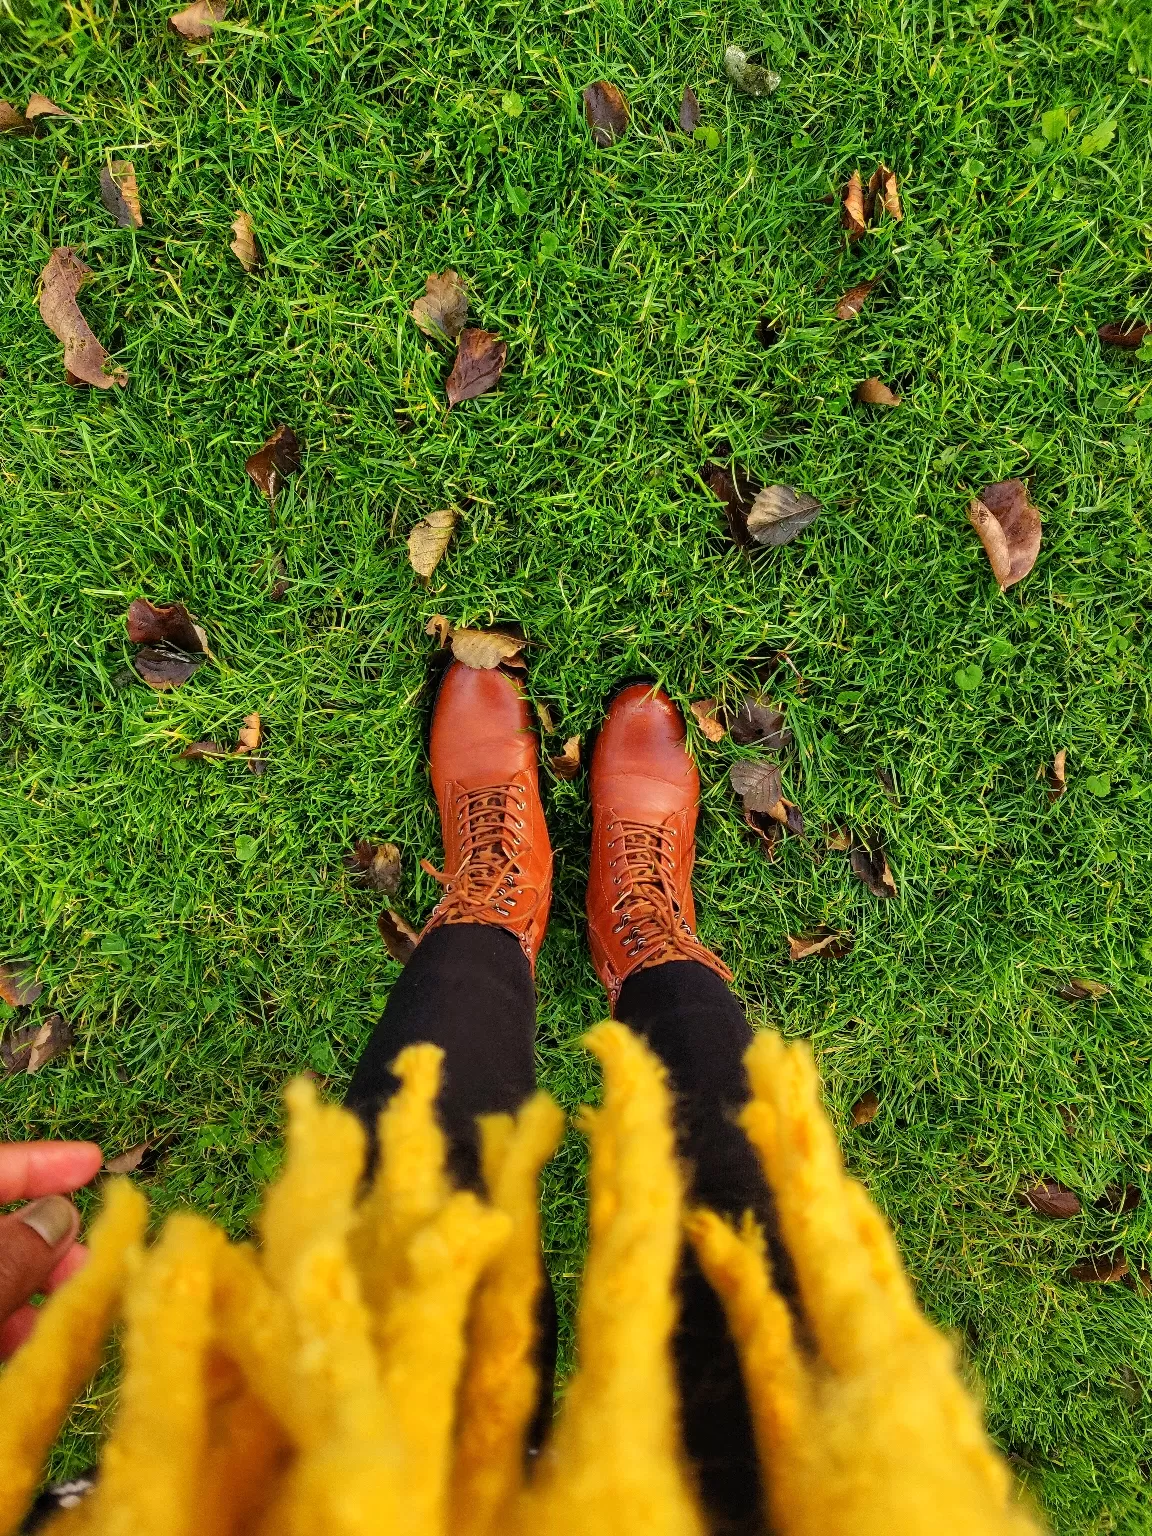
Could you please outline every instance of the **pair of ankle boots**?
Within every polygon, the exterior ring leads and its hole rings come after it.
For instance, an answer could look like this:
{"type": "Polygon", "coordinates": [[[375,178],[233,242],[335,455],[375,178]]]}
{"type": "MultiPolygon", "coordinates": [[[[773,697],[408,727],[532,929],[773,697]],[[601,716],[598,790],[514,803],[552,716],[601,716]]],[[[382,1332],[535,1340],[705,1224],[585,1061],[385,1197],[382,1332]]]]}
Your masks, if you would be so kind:
{"type": "MultiPolygon", "coordinates": [[[[648,684],[635,684],[615,695],[598,737],[590,766],[593,833],[586,907],[592,959],[614,1012],[622,984],[633,972],[672,960],[694,960],[728,979],[730,972],[697,940],[691,883],[699,791],[698,773],[687,748],[683,717],[668,695],[648,684]]],[[[442,822],[445,871],[423,865],[445,888],[423,931],[450,924],[479,923],[503,927],[517,938],[533,969],[545,934],[551,901],[553,858],[539,791],[537,739],[528,702],[518,681],[498,670],[479,671],[454,662],[442,678],[434,708],[430,742],[431,776],[442,822]]]]}

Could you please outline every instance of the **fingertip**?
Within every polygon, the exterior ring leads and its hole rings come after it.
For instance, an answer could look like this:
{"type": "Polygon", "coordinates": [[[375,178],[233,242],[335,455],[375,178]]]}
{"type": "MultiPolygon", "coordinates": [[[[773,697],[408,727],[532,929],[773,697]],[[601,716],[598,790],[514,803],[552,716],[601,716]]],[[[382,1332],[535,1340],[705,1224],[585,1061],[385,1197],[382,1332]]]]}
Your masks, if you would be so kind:
{"type": "Polygon", "coordinates": [[[51,1272],[45,1284],[45,1293],[50,1294],[57,1289],[68,1279],[86,1264],[88,1257],[88,1251],[82,1243],[73,1242],[51,1272]]]}

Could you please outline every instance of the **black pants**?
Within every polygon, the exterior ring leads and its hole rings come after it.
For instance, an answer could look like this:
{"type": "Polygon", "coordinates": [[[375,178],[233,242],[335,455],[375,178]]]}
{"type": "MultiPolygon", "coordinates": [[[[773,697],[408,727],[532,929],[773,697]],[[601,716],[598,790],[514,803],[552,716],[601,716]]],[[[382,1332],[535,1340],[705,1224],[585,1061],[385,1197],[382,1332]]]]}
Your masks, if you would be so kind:
{"type": "MultiPolygon", "coordinates": [[[[535,1089],[535,994],[529,966],[515,938],[497,927],[454,924],[435,930],[421,942],[393,988],[387,1007],[353,1075],[346,1101],[372,1129],[376,1114],[399,1085],[388,1066],[403,1047],[414,1042],[433,1041],[446,1051],[439,1110],[449,1141],[451,1168],[459,1185],[480,1187],[476,1115],[515,1110],[535,1089]]],[[[748,1096],[742,1057],[752,1033],[741,1008],[720,978],[697,962],[672,962],[635,973],[624,985],[616,1015],[644,1039],[665,1064],[676,1099],[679,1150],[691,1174],[690,1200],[738,1217],[751,1208],[767,1230],[779,1282],[791,1291],[791,1271],[776,1236],[773,1208],[757,1163],[732,1114],[748,1096]]],[[[699,1472],[701,1490],[718,1530],[760,1530],[760,1487],[749,1416],[736,1356],[718,1302],[686,1247],[679,1276],[681,1311],[674,1344],[687,1448],[699,1472]]],[[[550,1292],[542,1322],[541,1362],[549,1409],[556,1342],[555,1312],[550,1292]]]]}

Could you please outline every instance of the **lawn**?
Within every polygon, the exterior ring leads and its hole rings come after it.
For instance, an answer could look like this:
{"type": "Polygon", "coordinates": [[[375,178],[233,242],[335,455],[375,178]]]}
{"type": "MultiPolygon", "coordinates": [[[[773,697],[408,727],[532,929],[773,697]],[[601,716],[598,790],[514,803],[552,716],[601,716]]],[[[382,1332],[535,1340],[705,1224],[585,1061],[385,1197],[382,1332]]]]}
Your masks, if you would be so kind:
{"type": "MultiPolygon", "coordinates": [[[[277,1155],[280,1085],[307,1065],[341,1091],[398,971],[375,931],[380,898],[352,888],[341,860],[358,837],[395,841],[405,856],[399,906],[419,922],[437,895],[417,861],[441,853],[423,757],[429,618],[520,624],[532,643],[530,687],[565,736],[592,731],[612,683],[639,672],[660,677],[676,698],[738,700],[757,675],[787,712],[797,743],[784,783],[809,825],[768,859],[746,834],[726,771],[748,749],[696,740],[705,788],[697,881],[702,933],[725,956],[754,1022],[812,1039],[848,1158],[892,1220],[927,1309],[957,1336],[999,1441],[1062,1533],[1152,1531],[1152,1299],[1123,1284],[1074,1284],[1070,1266],[1123,1245],[1133,1269],[1152,1262],[1152,781],[1146,617],[1152,581],[1152,359],[1099,345],[1097,325],[1152,314],[1152,29],[1141,1],[733,3],[239,0],[209,43],[190,47],[166,31],[161,0],[0,0],[0,94],[21,105],[40,90],[76,116],[0,142],[0,364],[3,950],[34,962],[47,987],[31,1018],[59,1010],[77,1031],[72,1054],[0,1085],[3,1136],[95,1136],[110,1153],[162,1134],[173,1138],[143,1182],[159,1212],[188,1203],[243,1233],[277,1155]],[[449,266],[468,280],[474,321],[507,339],[508,363],[499,391],[446,411],[448,357],[407,315],[428,274],[449,266]],[[123,391],[72,390],[36,307],[37,275],[56,245],[74,245],[95,273],[80,306],[131,381],[123,391]],[[748,557],[733,547],[700,467],[728,453],[761,482],[782,481],[818,497],[825,511],[794,543],[748,557]],[[135,681],[123,620],[133,597],[184,601],[206,629],[216,660],[168,695],[135,681]],[[1025,476],[1045,527],[1036,569],[1002,596],[965,512],[982,485],[1025,476]],[[848,246],[828,194],[881,160],[898,171],[906,214],[848,246]],[[899,899],[878,901],[824,842],[840,824],[884,832],[899,899]],[[301,435],[305,464],[271,512],[243,464],[280,421],[301,435]],[[425,590],[407,565],[407,530],[429,510],[462,509],[454,542],[425,590]],[[198,737],[230,741],[253,709],[266,721],[269,771],[178,757],[198,737]],[[619,144],[597,150],[580,115],[580,89],[603,77],[626,93],[633,120],[619,144]],[[135,162],[146,226],[119,230],[98,196],[108,158],[135,162]],[[1054,1176],[1082,1196],[1080,1217],[1045,1221],[1012,1199],[1032,1174],[1054,1176]],[[732,42],[780,71],[778,93],[757,100],[733,90],[720,61],[732,42]],[[855,936],[847,959],[789,963],[785,936],[823,922],[855,936]],[[236,210],[252,215],[267,261],[248,276],[227,249],[236,210]],[[696,89],[715,149],[675,127],[684,84],[696,89]],[[856,405],[854,385],[876,374],[904,396],[893,411],[856,405]],[[867,277],[880,282],[856,321],[833,318],[838,295],[867,277]],[[1092,1203],[1116,1181],[1145,1191],[1136,1210],[1116,1217],[1092,1203]],[[1069,792],[1053,802],[1038,771],[1065,748],[1069,792]],[[1070,975],[1106,985],[1100,1000],[1062,1000],[1070,975]],[[848,1108],[870,1089],[881,1110],[856,1128],[848,1108]],[[1084,137],[1110,122],[1112,141],[1083,154],[1084,137]]],[[[557,903],[539,968],[541,1080],[569,1107],[597,1090],[579,1035],[605,1011],[583,941],[582,906],[589,819],[584,783],[549,780],[545,795],[558,858],[557,903]]],[[[581,1252],[582,1147],[574,1134],[547,1176],[548,1256],[569,1317],[581,1252]]],[[[107,1372],[76,1419],[58,1465],[84,1463],[112,1396],[107,1372]]]]}

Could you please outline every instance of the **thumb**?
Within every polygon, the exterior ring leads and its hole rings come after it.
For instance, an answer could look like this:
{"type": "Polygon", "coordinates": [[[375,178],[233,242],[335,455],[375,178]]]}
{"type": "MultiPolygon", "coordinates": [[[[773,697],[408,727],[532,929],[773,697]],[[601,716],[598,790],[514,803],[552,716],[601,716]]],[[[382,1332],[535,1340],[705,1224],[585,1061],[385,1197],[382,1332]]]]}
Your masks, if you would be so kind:
{"type": "Polygon", "coordinates": [[[50,1195],[30,1202],[14,1213],[0,1219],[0,1323],[44,1288],[51,1273],[74,1241],[79,1227],[79,1213],[69,1200],[59,1195],[50,1195]]]}

